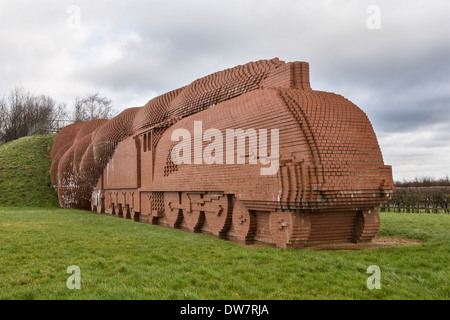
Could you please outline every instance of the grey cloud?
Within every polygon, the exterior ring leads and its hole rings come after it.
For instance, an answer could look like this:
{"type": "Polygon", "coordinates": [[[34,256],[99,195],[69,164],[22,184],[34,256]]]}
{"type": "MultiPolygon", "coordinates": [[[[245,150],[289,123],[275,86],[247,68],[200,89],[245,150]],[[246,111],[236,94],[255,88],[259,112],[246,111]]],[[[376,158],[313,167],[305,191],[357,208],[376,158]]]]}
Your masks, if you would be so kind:
{"type": "MultiPolygon", "coordinates": [[[[5,0],[0,3],[0,88],[5,91],[20,83],[32,91],[43,89],[45,94],[69,100],[89,92],[99,92],[110,97],[118,109],[146,102],[154,96],[182,86],[211,73],[251,61],[276,57],[288,61],[302,60],[310,62],[311,84],[314,89],[335,92],[344,96],[367,112],[384,149],[385,137],[409,133],[419,136],[421,131],[435,130],[433,141],[418,140],[417,145],[427,149],[448,146],[447,137],[439,125],[450,125],[450,79],[450,44],[448,39],[450,2],[446,1],[377,1],[381,11],[381,30],[369,30],[366,25],[367,9],[375,1],[294,1],[286,0],[200,1],[86,1],[39,1],[5,0]],[[72,4],[79,5],[81,12],[81,30],[68,30],[66,24],[68,16],[67,7],[72,4]]],[[[394,141],[386,145],[387,159],[393,161],[402,173],[402,158],[395,152],[404,146],[394,141]]],[[[414,154],[416,150],[412,147],[403,154],[414,154]]],[[[411,162],[422,168],[417,158],[411,162]]],[[[437,165],[434,172],[446,170],[437,165]]]]}

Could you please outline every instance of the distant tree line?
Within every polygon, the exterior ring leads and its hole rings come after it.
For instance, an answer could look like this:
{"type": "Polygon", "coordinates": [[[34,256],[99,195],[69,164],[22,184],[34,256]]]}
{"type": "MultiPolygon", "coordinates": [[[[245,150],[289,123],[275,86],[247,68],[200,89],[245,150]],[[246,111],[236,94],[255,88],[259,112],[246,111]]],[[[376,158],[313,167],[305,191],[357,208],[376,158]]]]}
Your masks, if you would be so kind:
{"type": "Polygon", "coordinates": [[[388,211],[414,213],[440,213],[438,212],[450,213],[450,181],[448,175],[442,178],[422,177],[417,177],[411,180],[396,181],[395,184],[396,188],[392,197],[391,200],[380,208],[381,211],[388,211]]]}
{"type": "Polygon", "coordinates": [[[448,176],[441,178],[438,179],[430,177],[421,177],[419,178],[417,177],[411,180],[396,181],[395,184],[396,187],[421,187],[442,186],[450,186],[450,180],[448,176]]]}
{"type": "Polygon", "coordinates": [[[47,128],[57,128],[61,120],[72,122],[90,121],[96,119],[109,119],[114,116],[114,112],[111,100],[105,97],[101,97],[98,93],[90,94],[85,97],[76,97],[74,101],[68,107],[67,103],[59,103],[49,96],[45,95],[34,95],[20,87],[16,87],[6,96],[0,94],[0,144],[6,143],[13,140],[20,138],[29,134],[31,129],[38,124],[42,127],[47,128]]]}
{"type": "Polygon", "coordinates": [[[450,186],[432,186],[430,187],[397,187],[390,201],[381,207],[380,211],[386,211],[388,210],[396,212],[419,213],[440,213],[438,212],[450,213],[450,186]]]}

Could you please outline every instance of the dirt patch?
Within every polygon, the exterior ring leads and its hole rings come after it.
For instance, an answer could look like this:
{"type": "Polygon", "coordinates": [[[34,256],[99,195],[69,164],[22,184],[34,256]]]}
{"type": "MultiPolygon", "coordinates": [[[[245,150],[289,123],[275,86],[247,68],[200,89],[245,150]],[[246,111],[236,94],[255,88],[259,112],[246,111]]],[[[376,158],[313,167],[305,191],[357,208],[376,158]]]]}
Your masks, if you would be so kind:
{"type": "Polygon", "coordinates": [[[377,237],[372,241],[368,243],[345,243],[327,244],[313,245],[306,247],[306,249],[317,250],[366,250],[383,248],[396,247],[411,246],[423,244],[423,242],[415,240],[399,238],[389,237],[377,237]]]}
{"type": "MultiPolygon", "coordinates": [[[[367,250],[383,248],[395,247],[399,247],[419,245],[424,243],[421,241],[401,238],[389,237],[378,237],[368,243],[352,243],[348,242],[342,243],[336,243],[314,244],[307,245],[303,247],[292,249],[293,250],[303,250],[307,249],[312,250],[327,250],[331,251],[338,250],[367,250]]],[[[257,242],[250,244],[245,244],[241,241],[237,241],[236,239],[227,239],[238,244],[247,247],[264,248],[271,247],[276,248],[275,244],[272,244],[257,242]]]]}

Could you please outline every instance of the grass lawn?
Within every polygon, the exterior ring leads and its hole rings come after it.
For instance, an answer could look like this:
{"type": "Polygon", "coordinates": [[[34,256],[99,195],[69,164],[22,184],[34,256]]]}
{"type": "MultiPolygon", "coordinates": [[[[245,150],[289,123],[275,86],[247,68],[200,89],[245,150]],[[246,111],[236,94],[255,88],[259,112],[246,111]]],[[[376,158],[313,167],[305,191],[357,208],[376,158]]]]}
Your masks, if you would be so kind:
{"type": "Polygon", "coordinates": [[[419,214],[381,213],[382,225],[380,235],[414,239],[423,241],[422,245],[365,250],[315,251],[307,249],[297,250],[248,247],[206,236],[81,211],[50,208],[0,208],[0,299],[248,299],[252,300],[265,299],[449,299],[450,214],[419,214]],[[81,273],[81,290],[69,290],[66,285],[68,277],[67,268],[72,265],[80,266],[81,273]],[[366,283],[368,277],[367,268],[375,264],[381,269],[381,289],[368,290],[366,283]]]}

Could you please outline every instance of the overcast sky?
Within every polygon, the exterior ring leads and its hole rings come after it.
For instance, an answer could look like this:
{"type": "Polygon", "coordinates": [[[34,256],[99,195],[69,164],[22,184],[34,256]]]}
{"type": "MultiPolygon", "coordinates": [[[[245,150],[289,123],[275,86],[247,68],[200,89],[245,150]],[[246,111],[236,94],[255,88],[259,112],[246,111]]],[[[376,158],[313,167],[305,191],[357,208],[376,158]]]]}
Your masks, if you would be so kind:
{"type": "Polygon", "coordinates": [[[252,61],[277,57],[285,61],[305,61],[309,63],[312,89],[338,93],[355,103],[369,116],[380,143],[385,163],[393,166],[394,180],[428,176],[439,178],[450,173],[450,1],[417,0],[395,1],[242,0],[128,1],[0,0],[0,95],[6,96],[17,85],[35,94],[46,94],[58,101],[70,103],[77,97],[97,92],[112,99],[117,112],[129,107],[142,106],[152,98],[214,72],[252,61]]]}

